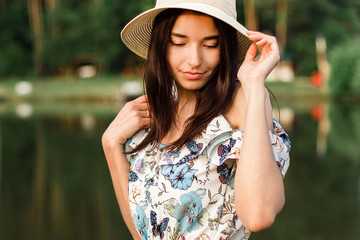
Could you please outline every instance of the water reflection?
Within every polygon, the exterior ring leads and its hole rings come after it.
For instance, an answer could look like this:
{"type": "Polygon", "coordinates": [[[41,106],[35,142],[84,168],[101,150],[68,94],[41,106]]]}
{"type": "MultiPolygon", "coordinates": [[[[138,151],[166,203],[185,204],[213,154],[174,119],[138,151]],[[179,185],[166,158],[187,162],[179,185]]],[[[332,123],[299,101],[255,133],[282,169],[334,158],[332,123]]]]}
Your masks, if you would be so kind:
{"type": "Polygon", "coordinates": [[[285,181],[287,202],[283,211],[279,216],[274,227],[262,233],[254,234],[254,239],[358,239],[360,232],[360,154],[359,142],[360,134],[360,110],[358,105],[334,104],[324,102],[316,104],[312,104],[305,108],[295,110],[296,116],[292,129],[288,132],[293,136],[292,163],[285,181]]]}
{"type": "Polygon", "coordinates": [[[0,115],[2,159],[1,166],[0,228],[1,239],[119,239],[119,236],[129,236],[123,225],[100,144],[101,134],[113,117],[113,113],[95,116],[84,109],[84,112],[75,113],[66,113],[62,116],[37,115],[35,111],[33,116],[25,119],[8,113],[0,115]]]}
{"type": "MultiPolygon", "coordinates": [[[[19,114],[19,106],[0,105],[0,237],[4,239],[131,239],[122,221],[113,190],[100,143],[101,134],[116,114],[120,106],[96,105],[47,105],[28,105],[25,109],[31,109],[26,116],[19,114]]],[[[264,232],[251,235],[253,240],[278,239],[357,239],[360,233],[360,149],[357,145],[360,141],[360,109],[358,105],[331,104],[324,102],[316,104],[295,105],[288,102],[280,102],[281,122],[292,137],[293,142],[291,167],[285,179],[287,202],[285,207],[272,228],[264,232]]]]}

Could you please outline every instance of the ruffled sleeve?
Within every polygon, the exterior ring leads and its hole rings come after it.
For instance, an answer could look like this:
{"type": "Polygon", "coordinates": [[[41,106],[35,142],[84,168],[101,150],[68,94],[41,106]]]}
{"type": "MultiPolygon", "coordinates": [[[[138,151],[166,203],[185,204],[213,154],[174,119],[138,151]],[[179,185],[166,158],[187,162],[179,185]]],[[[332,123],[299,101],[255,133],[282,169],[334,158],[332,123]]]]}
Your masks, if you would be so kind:
{"type": "MultiPolygon", "coordinates": [[[[203,135],[204,140],[207,144],[204,150],[208,156],[210,162],[218,166],[219,166],[227,160],[230,159],[236,159],[240,156],[243,137],[243,130],[235,130],[231,128],[229,124],[223,116],[219,116],[210,123],[203,135]]],[[[288,136],[279,123],[274,120],[273,123],[274,128],[273,132],[269,131],[270,139],[274,156],[283,176],[284,176],[289,166],[290,157],[289,156],[290,148],[291,144],[288,136]]]]}
{"type": "MultiPolygon", "coordinates": [[[[147,134],[147,130],[139,130],[139,131],[135,133],[132,137],[128,139],[124,146],[124,148],[125,152],[129,152],[133,150],[143,141],[147,134]]],[[[134,157],[138,154],[137,153],[133,153],[131,154],[126,154],[126,156],[131,165],[132,165],[134,161],[134,157]]]]}
{"type": "Polygon", "coordinates": [[[290,163],[290,159],[291,141],[288,135],[277,121],[273,120],[273,128],[274,128],[273,132],[269,132],[272,146],[273,153],[276,161],[281,171],[282,176],[284,177],[288,169],[290,163]]]}
{"type": "Polygon", "coordinates": [[[210,162],[215,165],[219,166],[228,159],[235,159],[239,157],[240,151],[242,145],[243,133],[241,130],[236,130],[232,129],[230,125],[226,120],[224,116],[220,115],[212,120],[205,130],[203,134],[203,138],[206,146],[204,149],[204,153],[206,152],[210,162]]]}

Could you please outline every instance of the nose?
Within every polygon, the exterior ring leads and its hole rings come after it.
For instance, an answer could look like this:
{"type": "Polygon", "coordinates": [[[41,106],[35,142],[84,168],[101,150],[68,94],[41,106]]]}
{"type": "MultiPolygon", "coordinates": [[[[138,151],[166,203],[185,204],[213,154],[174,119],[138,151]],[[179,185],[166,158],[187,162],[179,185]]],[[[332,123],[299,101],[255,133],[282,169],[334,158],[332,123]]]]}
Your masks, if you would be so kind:
{"type": "Polygon", "coordinates": [[[202,60],[201,50],[200,47],[196,46],[196,44],[193,45],[193,46],[189,48],[188,57],[188,64],[193,68],[197,67],[201,64],[202,60]]]}

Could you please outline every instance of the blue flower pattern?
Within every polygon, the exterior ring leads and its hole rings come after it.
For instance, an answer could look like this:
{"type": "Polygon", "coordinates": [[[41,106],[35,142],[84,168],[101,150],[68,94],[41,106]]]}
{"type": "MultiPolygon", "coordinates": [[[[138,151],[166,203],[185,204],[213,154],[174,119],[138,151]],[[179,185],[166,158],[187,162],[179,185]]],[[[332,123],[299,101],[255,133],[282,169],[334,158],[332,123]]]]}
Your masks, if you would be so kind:
{"type": "Polygon", "coordinates": [[[170,165],[163,168],[162,173],[166,179],[170,180],[172,188],[177,189],[185,190],[189,188],[192,184],[194,174],[198,171],[195,169],[190,169],[189,165],[185,164],[173,164],[175,165],[170,165]]]}
{"type": "Polygon", "coordinates": [[[142,202],[140,205],[136,206],[136,214],[132,214],[134,215],[132,216],[135,226],[137,229],[140,235],[143,239],[147,239],[147,234],[149,222],[149,219],[146,217],[144,209],[147,207],[147,203],[142,202]]]}
{"type": "MultiPolygon", "coordinates": [[[[237,232],[242,232],[241,240],[248,239],[250,233],[242,224],[235,212],[234,193],[234,182],[236,167],[235,161],[230,160],[239,157],[242,142],[243,132],[237,130],[233,130],[222,115],[212,120],[201,136],[188,144],[179,151],[174,152],[168,151],[163,147],[150,145],[141,151],[128,155],[131,170],[129,176],[129,194],[130,208],[135,225],[142,239],[195,239],[201,236],[211,239],[228,239],[237,232]]],[[[274,156],[284,176],[289,164],[290,140],[278,122],[274,122],[274,134],[269,132],[273,148],[274,156]]],[[[133,149],[146,135],[146,131],[139,131],[127,142],[126,149],[133,149]]]]}
{"type": "Polygon", "coordinates": [[[180,224],[181,228],[181,235],[182,237],[185,232],[192,232],[196,230],[199,225],[199,218],[201,217],[203,210],[202,204],[202,200],[201,200],[204,195],[204,194],[200,195],[193,191],[190,192],[186,194],[182,194],[180,197],[180,203],[175,204],[175,214],[174,216],[180,224]]]}

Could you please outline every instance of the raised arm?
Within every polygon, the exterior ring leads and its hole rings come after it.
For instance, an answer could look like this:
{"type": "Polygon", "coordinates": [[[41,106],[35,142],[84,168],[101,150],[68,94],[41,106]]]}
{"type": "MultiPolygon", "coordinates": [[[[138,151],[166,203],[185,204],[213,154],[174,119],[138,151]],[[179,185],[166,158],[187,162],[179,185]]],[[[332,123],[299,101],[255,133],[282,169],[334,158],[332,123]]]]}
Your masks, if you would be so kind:
{"type": "Polygon", "coordinates": [[[269,97],[264,83],[267,76],[279,61],[279,55],[278,46],[274,37],[257,32],[249,31],[249,39],[257,43],[251,46],[248,51],[244,62],[238,72],[238,77],[241,83],[241,87],[237,93],[234,104],[235,112],[240,109],[242,117],[235,121],[235,125],[240,126],[244,131],[244,136],[240,156],[237,160],[237,167],[235,179],[235,199],[236,211],[244,226],[253,231],[260,231],[271,226],[284,204],[284,190],[282,176],[275,160],[273,153],[269,134],[269,130],[272,130],[272,112],[269,97]],[[254,59],[256,55],[257,46],[262,46],[262,52],[260,57],[256,62],[254,59]]]}
{"type": "Polygon", "coordinates": [[[117,200],[124,220],[134,239],[140,239],[132,219],[129,206],[128,188],[129,168],[129,163],[124,153],[123,146],[127,139],[129,138],[141,128],[149,127],[150,123],[148,104],[145,95],[135,100],[126,104],[106,130],[102,137],[102,143],[104,152],[106,157],[112,180],[117,200]]]}

